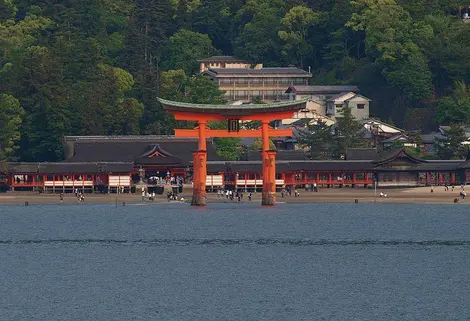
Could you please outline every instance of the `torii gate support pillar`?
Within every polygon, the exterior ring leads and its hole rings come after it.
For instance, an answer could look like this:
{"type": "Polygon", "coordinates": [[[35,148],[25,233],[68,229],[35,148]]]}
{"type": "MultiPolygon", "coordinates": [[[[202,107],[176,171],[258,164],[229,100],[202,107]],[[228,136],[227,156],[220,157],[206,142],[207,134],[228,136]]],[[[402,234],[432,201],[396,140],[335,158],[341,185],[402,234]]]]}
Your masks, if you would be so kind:
{"type": "Polygon", "coordinates": [[[262,157],[263,159],[263,181],[262,200],[261,205],[266,206],[272,206],[276,204],[276,188],[275,165],[275,159],[276,151],[267,151],[263,153],[262,157]]]}
{"type": "Polygon", "coordinates": [[[206,191],[207,161],[207,152],[204,150],[200,150],[193,153],[193,192],[191,205],[196,206],[206,206],[206,191]]]}
{"type": "Polygon", "coordinates": [[[206,188],[207,166],[207,155],[206,132],[206,120],[198,120],[199,128],[198,132],[199,140],[198,144],[199,150],[193,153],[193,193],[191,205],[196,206],[206,206],[206,188]]]}
{"type": "Polygon", "coordinates": [[[269,144],[270,143],[269,136],[269,126],[267,121],[262,121],[262,155],[263,177],[263,181],[262,200],[261,204],[264,206],[272,206],[276,204],[276,195],[275,158],[276,152],[271,150],[269,144]]]}

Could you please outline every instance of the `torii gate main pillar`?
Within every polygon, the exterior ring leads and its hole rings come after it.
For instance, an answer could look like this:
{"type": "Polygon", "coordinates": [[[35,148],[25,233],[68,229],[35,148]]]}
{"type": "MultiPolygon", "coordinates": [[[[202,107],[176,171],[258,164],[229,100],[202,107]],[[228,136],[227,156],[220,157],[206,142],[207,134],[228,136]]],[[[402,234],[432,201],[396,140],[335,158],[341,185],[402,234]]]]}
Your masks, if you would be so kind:
{"type": "Polygon", "coordinates": [[[199,121],[199,134],[198,151],[193,152],[193,194],[192,198],[191,205],[198,206],[206,206],[206,189],[207,167],[207,154],[206,131],[206,123],[203,121],[199,121]]]}
{"type": "Polygon", "coordinates": [[[276,151],[270,150],[269,129],[269,125],[267,121],[262,121],[262,160],[263,178],[262,201],[262,205],[270,206],[276,204],[276,178],[275,161],[276,151]]]}

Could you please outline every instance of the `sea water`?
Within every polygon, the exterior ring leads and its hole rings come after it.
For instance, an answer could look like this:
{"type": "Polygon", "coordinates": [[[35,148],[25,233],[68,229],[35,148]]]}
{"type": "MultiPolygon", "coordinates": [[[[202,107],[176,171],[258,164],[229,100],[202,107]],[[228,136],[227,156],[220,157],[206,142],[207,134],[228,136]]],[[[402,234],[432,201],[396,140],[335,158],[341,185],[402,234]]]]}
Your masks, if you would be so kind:
{"type": "Polygon", "coordinates": [[[190,207],[186,204],[162,204],[146,206],[79,205],[71,206],[0,206],[0,320],[173,320],[177,321],[270,320],[470,320],[470,207],[456,205],[328,204],[282,204],[272,208],[263,208],[255,204],[231,204],[210,204],[205,208],[190,207]]]}

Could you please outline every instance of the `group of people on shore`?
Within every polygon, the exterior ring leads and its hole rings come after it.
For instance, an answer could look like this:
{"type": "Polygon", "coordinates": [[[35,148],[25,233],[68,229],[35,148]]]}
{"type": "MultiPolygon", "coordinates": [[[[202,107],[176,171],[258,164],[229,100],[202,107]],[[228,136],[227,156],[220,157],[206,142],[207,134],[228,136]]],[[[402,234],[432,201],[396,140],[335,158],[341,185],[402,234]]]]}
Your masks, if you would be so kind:
{"type": "MultiPolygon", "coordinates": [[[[236,190],[238,191],[228,190],[230,189],[224,190],[223,188],[219,188],[217,191],[217,198],[219,199],[223,199],[224,197],[229,200],[234,201],[234,199],[237,199],[238,203],[242,201],[244,197],[244,193],[241,191],[236,190]]],[[[248,194],[248,200],[251,201],[252,199],[252,194],[250,191],[248,194]]]]}
{"type": "MultiPolygon", "coordinates": [[[[84,193],[77,188],[74,190],[74,194],[77,199],[78,202],[80,203],[85,201],[84,193]]],[[[62,203],[64,199],[64,192],[60,193],[60,202],[62,203]]]]}
{"type": "MultiPolygon", "coordinates": [[[[459,200],[464,200],[466,197],[465,185],[462,184],[460,188],[459,197],[460,198],[454,198],[454,203],[458,203],[461,201],[459,200]]],[[[444,189],[445,191],[449,191],[449,186],[446,182],[444,185],[444,189]]],[[[430,192],[433,193],[434,191],[434,187],[432,184],[431,187],[430,192]]],[[[455,187],[452,183],[451,187],[451,191],[453,192],[455,188],[455,187]]]]}

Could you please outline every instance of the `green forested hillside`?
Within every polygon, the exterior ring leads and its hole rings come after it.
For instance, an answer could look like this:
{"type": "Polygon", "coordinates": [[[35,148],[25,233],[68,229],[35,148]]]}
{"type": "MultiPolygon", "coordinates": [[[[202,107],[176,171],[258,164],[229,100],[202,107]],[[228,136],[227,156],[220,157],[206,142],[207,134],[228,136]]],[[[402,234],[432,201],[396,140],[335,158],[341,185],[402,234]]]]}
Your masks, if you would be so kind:
{"type": "Polygon", "coordinates": [[[205,77],[195,76],[198,69],[197,59],[216,54],[235,55],[255,63],[262,62],[266,66],[296,65],[305,69],[311,67],[314,84],[357,84],[363,94],[373,100],[372,115],[410,129],[429,129],[437,124],[470,123],[470,26],[457,17],[461,0],[140,0],[0,0],[0,157],[28,161],[50,161],[62,158],[61,140],[63,135],[164,134],[171,134],[174,123],[162,110],[156,101],[156,96],[204,103],[217,101],[220,93],[205,77]]]}

